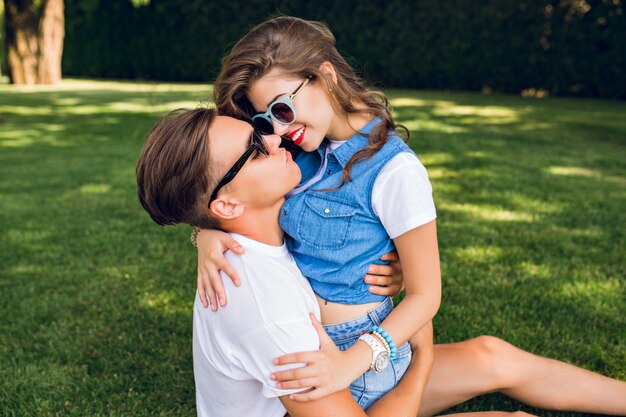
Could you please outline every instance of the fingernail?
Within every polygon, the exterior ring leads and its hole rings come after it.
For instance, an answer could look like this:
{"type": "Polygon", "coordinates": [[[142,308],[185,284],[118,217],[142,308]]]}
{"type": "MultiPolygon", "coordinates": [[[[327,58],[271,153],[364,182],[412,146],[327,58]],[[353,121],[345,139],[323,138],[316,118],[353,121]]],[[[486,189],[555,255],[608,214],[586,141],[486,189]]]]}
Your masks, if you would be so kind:
{"type": "Polygon", "coordinates": [[[277,365],[279,364],[279,360],[278,359],[274,359],[273,362],[276,366],[277,365]]]}
{"type": "Polygon", "coordinates": [[[272,380],[276,380],[276,376],[273,374],[271,374],[270,379],[272,380]]]}

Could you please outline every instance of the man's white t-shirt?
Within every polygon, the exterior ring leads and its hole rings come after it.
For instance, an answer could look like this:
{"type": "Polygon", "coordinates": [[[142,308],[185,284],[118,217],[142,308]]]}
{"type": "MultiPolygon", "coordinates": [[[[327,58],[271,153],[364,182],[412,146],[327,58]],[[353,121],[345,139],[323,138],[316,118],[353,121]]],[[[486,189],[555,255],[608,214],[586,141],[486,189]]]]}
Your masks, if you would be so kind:
{"type": "Polygon", "coordinates": [[[193,317],[193,355],[197,413],[199,417],[230,416],[263,417],[283,417],[286,411],[277,397],[302,390],[279,390],[270,378],[272,372],[303,365],[277,366],[272,363],[275,358],[288,353],[319,349],[319,339],[308,314],[314,312],[319,321],[320,316],[319,307],[309,283],[302,275],[285,245],[279,247],[266,245],[237,234],[230,233],[245,249],[244,255],[236,255],[229,251],[225,255],[227,260],[236,270],[241,280],[241,287],[235,287],[231,280],[222,272],[222,277],[228,301],[226,306],[214,312],[209,308],[204,308],[196,294],[193,317]]]}

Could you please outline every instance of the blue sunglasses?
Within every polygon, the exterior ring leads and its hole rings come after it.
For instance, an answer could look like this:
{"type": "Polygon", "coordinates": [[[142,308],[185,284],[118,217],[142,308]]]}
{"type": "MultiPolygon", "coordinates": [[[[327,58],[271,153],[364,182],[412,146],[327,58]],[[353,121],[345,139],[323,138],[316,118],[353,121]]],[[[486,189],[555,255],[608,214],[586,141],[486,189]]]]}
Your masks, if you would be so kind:
{"type": "Polygon", "coordinates": [[[293,104],[293,100],[303,87],[311,80],[312,76],[308,76],[296,89],[291,95],[274,100],[269,106],[267,111],[263,113],[259,113],[253,116],[252,121],[254,127],[264,135],[269,135],[274,133],[272,118],[281,124],[288,125],[294,123],[296,119],[296,113],[293,104]]]}

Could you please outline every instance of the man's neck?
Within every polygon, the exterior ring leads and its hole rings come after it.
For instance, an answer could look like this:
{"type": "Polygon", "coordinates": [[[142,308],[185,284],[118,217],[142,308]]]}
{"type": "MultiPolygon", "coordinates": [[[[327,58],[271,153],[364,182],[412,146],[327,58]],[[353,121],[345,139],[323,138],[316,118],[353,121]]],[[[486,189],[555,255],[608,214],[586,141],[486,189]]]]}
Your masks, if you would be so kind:
{"type": "Polygon", "coordinates": [[[261,209],[257,208],[247,208],[243,215],[236,219],[224,225],[229,232],[233,232],[262,243],[273,246],[282,246],[284,242],[284,234],[278,222],[280,210],[284,201],[283,199],[280,203],[274,206],[261,209]]]}

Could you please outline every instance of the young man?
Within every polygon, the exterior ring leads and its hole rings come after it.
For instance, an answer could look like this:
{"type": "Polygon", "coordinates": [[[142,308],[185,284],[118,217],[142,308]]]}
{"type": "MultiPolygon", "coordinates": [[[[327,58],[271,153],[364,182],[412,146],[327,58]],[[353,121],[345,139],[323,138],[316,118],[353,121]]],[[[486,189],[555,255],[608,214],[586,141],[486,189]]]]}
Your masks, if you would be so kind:
{"type": "MultiPolygon", "coordinates": [[[[288,394],[308,389],[280,390],[270,378],[272,372],[286,369],[273,363],[274,358],[285,354],[319,349],[336,349],[319,324],[319,307],[310,286],[299,270],[285,246],[278,219],[285,195],[300,182],[300,170],[286,150],[279,147],[280,139],[277,135],[261,137],[245,122],[228,117],[216,116],[213,110],[200,108],[179,113],[158,124],[147,139],[137,166],[137,179],[140,202],[155,222],[161,225],[186,223],[205,228],[219,228],[228,232],[246,249],[243,255],[226,254],[227,258],[238,274],[242,284],[236,290],[230,280],[224,280],[229,299],[228,306],[216,312],[203,308],[197,295],[194,306],[193,354],[198,416],[283,416],[287,410],[292,417],[325,416],[365,416],[347,389],[314,401],[298,402],[289,398],[288,394]]],[[[368,409],[368,415],[416,416],[419,403],[412,390],[419,378],[418,367],[410,367],[397,387],[368,409]]]]}

